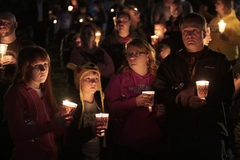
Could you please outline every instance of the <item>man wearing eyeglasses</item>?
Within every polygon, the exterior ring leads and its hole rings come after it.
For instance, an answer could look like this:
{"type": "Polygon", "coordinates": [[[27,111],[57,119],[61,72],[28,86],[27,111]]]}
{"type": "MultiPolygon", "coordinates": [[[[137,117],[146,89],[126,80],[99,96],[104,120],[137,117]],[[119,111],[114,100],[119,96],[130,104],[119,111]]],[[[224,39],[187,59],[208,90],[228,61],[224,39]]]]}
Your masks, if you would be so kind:
{"type": "Polygon", "coordinates": [[[168,133],[169,159],[174,160],[184,159],[187,160],[223,160],[226,158],[224,142],[228,135],[226,126],[225,111],[223,104],[227,102],[231,102],[231,98],[234,91],[233,77],[231,64],[225,55],[213,51],[206,46],[204,46],[204,40],[206,33],[206,21],[204,17],[196,13],[190,13],[181,20],[179,25],[182,35],[182,39],[185,46],[184,48],[175,54],[170,54],[161,64],[158,70],[157,79],[155,82],[156,98],[166,106],[168,133]],[[197,93],[196,84],[198,80],[205,80],[209,81],[208,94],[206,98],[200,98],[197,93]]]}
{"type": "Polygon", "coordinates": [[[115,67],[115,73],[122,64],[125,60],[124,53],[123,55],[124,46],[127,42],[133,39],[138,37],[137,33],[130,29],[131,23],[130,15],[128,13],[124,11],[120,11],[116,16],[116,29],[114,29],[112,33],[105,38],[102,44],[102,49],[103,47],[112,59],[115,67]]]}

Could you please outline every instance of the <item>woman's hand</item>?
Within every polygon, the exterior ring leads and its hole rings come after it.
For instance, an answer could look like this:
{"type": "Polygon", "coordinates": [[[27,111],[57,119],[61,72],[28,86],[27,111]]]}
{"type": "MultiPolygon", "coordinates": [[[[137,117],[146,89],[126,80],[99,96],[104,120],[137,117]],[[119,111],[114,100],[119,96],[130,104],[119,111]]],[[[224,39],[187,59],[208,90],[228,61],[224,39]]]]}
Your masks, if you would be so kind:
{"type": "Polygon", "coordinates": [[[148,97],[150,96],[147,94],[140,94],[140,95],[136,97],[136,101],[137,107],[142,107],[143,106],[147,107],[152,106],[153,103],[153,99],[148,97]]]}

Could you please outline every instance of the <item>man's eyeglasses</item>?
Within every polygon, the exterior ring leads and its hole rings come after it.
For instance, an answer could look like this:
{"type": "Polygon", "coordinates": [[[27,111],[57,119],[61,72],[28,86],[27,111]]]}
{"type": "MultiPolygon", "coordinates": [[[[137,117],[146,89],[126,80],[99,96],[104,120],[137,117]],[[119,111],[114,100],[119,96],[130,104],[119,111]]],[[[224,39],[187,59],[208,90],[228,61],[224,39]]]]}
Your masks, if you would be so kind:
{"type": "Polygon", "coordinates": [[[130,58],[135,57],[136,58],[140,56],[142,54],[147,54],[147,52],[135,52],[135,54],[133,53],[127,53],[125,54],[126,58],[130,58]]]}
{"type": "Polygon", "coordinates": [[[46,63],[42,64],[38,64],[33,66],[32,68],[35,69],[39,69],[37,70],[44,71],[45,70],[50,66],[46,63]]]}
{"type": "Polygon", "coordinates": [[[183,30],[182,33],[184,36],[191,35],[196,35],[201,32],[197,29],[193,29],[191,30],[183,30]]]}

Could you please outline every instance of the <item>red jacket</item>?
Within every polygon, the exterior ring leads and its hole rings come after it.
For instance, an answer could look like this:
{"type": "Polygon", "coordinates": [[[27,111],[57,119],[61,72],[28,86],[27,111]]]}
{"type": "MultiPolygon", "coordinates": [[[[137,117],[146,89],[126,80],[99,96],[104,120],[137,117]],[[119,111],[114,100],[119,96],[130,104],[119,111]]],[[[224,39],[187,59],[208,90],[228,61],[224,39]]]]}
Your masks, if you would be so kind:
{"type": "Polygon", "coordinates": [[[18,85],[13,85],[7,93],[4,100],[6,112],[6,115],[9,127],[10,135],[13,140],[14,144],[13,158],[16,160],[20,159],[29,160],[53,160],[57,159],[57,148],[56,144],[54,140],[54,131],[58,130],[58,126],[52,119],[50,115],[50,110],[44,95],[40,98],[36,91],[24,84],[16,84],[18,85]]]}

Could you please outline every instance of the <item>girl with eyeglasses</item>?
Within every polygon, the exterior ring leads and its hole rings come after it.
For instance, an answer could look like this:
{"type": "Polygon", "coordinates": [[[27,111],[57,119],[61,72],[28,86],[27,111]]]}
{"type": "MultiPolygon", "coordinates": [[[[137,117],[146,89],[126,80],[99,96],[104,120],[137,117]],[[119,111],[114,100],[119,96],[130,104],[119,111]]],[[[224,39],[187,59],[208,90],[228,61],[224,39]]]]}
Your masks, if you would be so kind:
{"type": "Polygon", "coordinates": [[[110,121],[110,125],[112,128],[112,132],[106,140],[110,139],[112,143],[106,146],[113,150],[108,152],[114,155],[111,159],[161,159],[164,147],[162,126],[163,128],[164,121],[164,106],[160,105],[153,108],[149,107],[152,101],[146,94],[142,94],[142,91],[149,91],[153,90],[153,86],[156,76],[158,65],[155,58],[155,52],[153,48],[149,43],[142,39],[134,39],[125,45],[125,52],[126,60],[122,65],[117,73],[112,78],[105,91],[105,103],[109,109],[110,121]]]}

